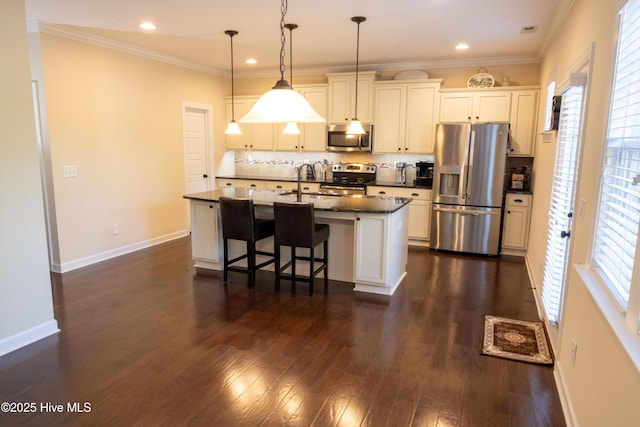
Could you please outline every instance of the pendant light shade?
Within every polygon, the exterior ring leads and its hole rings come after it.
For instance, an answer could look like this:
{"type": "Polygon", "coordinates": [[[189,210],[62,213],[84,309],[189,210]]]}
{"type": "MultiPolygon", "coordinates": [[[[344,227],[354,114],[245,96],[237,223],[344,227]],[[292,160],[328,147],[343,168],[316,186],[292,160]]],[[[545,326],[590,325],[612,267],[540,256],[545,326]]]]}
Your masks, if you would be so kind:
{"type": "Polygon", "coordinates": [[[280,26],[281,38],[280,61],[280,80],[276,82],[272,89],[261,96],[248,113],[239,120],[243,123],[320,123],[326,121],[311,106],[303,96],[294,90],[291,86],[284,78],[285,35],[284,31],[285,27],[285,17],[288,5],[286,0],[281,0],[281,17],[280,26]]]}
{"type": "Polygon", "coordinates": [[[237,135],[242,133],[235,119],[235,110],[234,87],[234,78],[233,55],[233,37],[239,33],[233,30],[226,30],[225,34],[229,35],[230,39],[231,47],[231,75],[232,97],[231,103],[232,111],[232,118],[228,125],[227,129],[225,130],[225,134],[237,135]]]}
{"type": "Polygon", "coordinates": [[[357,135],[361,135],[365,134],[365,130],[363,128],[361,123],[357,117],[358,85],[359,63],[359,45],[360,23],[366,21],[365,17],[357,16],[350,19],[357,24],[357,38],[356,61],[356,68],[355,91],[355,106],[354,117],[351,122],[347,131],[347,134],[357,135]]]}
{"type": "Polygon", "coordinates": [[[301,134],[301,133],[295,122],[288,122],[286,125],[285,129],[283,130],[283,134],[290,135],[297,135],[301,134]]]}

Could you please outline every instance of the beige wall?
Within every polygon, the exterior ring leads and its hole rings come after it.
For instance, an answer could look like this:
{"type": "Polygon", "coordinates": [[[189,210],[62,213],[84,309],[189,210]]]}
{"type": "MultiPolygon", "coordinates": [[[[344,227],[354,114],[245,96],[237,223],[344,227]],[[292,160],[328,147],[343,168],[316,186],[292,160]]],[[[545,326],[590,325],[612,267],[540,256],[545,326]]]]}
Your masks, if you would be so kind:
{"type": "MultiPolygon", "coordinates": [[[[640,375],[585,285],[572,267],[569,273],[569,281],[565,296],[564,309],[559,328],[550,327],[557,355],[556,375],[572,409],[577,426],[626,426],[637,425],[640,394],[640,375]],[[571,347],[573,340],[578,346],[575,365],[571,361],[571,347]]],[[[577,200],[585,199],[585,216],[574,215],[571,264],[580,264],[588,261],[593,233],[609,98],[616,25],[615,1],[589,0],[576,0],[570,13],[544,57],[541,69],[541,85],[545,87],[553,75],[558,85],[562,84],[575,61],[595,46],[586,109],[583,148],[578,188],[577,200]]],[[[543,266],[545,254],[552,167],[554,163],[556,143],[544,143],[538,139],[534,167],[534,198],[529,248],[527,258],[538,293],[542,288],[543,266]]],[[[542,131],[543,107],[541,107],[539,124],[542,131]]],[[[540,101],[544,104],[546,96],[543,89],[540,101]]]]}
{"type": "Polygon", "coordinates": [[[41,186],[29,66],[29,57],[24,6],[21,0],[4,1],[0,18],[0,56],[3,60],[0,75],[0,190],[3,202],[0,213],[0,355],[57,331],[57,324],[53,317],[53,307],[49,272],[41,186]]]}
{"type": "Polygon", "coordinates": [[[183,100],[213,107],[213,126],[216,163],[220,161],[224,148],[224,111],[223,96],[229,89],[229,80],[147,59],[47,34],[41,34],[41,43],[48,130],[60,252],[61,271],[102,254],[117,253],[119,249],[173,237],[187,232],[188,222],[185,205],[181,111],[183,100]],[[63,165],[76,165],[78,172],[77,178],[62,178],[63,165]],[[119,224],[119,235],[112,235],[112,224],[119,224]]]}

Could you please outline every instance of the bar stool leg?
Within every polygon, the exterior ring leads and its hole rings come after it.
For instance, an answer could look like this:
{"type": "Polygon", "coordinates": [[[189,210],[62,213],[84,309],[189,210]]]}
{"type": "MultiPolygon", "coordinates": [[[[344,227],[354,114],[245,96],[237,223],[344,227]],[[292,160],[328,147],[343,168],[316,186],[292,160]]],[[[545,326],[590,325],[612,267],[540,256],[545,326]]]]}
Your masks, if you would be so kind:
{"type": "Polygon", "coordinates": [[[292,280],[291,278],[292,284],[292,289],[295,289],[296,279],[296,273],[295,246],[291,246],[291,262],[292,262],[291,266],[291,270],[292,280]]]}
{"type": "Polygon", "coordinates": [[[280,287],[280,281],[281,277],[280,266],[281,261],[280,256],[280,246],[278,245],[274,245],[275,265],[275,274],[276,278],[275,285],[275,291],[279,293],[280,287]]]}
{"type": "Polygon", "coordinates": [[[254,289],[255,283],[255,264],[256,260],[255,247],[255,242],[248,241],[247,244],[248,259],[249,277],[249,287],[254,289]]]}
{"type": "Polygon", "coordinates": [[[328,240],[329,239],[325,240],[323,244],[324,260],[324,279],[325,289],[328,289],[328,240]]]}
{"type": "Polygon", "coordinates": [[[224,238],[226,239],[223,239],[223,282],[226,284],[228,280],[228,257],[229,259],[228,252],[228,239],[224,238]]]}
{"type": "Polygon", "coordinates": [[[309,268],[310,266],[309,275],[309,295],[310,297],[313,293],[314,277],[315,279],[314,270],[315,266],[314,265],[314,259],[315,253],[314,254],[314,249],[313,245],[310,249],[310,263],[309,268]]]}

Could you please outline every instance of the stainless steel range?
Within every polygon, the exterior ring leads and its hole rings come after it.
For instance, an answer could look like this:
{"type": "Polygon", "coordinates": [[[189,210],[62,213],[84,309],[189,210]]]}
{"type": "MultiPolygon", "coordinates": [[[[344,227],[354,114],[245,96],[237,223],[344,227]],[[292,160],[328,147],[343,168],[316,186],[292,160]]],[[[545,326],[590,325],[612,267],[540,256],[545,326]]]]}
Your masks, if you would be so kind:
{"type": "Polygon", "coordinates": [[[321,190],[336,193],[348,195],[365,195],[367,184],[375,183],[377,167],[376,165],[355,163],[337,163],[332,166],[332,175],[333,177],[331,182],[326,182],[320,185],[321,190]]]}

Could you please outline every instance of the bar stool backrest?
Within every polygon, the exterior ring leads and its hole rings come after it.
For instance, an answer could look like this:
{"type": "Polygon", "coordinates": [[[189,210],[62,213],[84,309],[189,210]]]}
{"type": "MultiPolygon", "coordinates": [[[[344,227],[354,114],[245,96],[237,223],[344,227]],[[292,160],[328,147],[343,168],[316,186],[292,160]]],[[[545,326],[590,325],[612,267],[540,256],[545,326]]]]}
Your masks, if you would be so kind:
{"type": "Polygon", "coordinates": [[[223,237],[229,239],[234,239],[238,240],[251,241],[255,240],[255,221],[253,200],[249,199],[243,199],[227,197],[219,197],[222,221],[223,237]]]}
{"type": "Polygon", "coordinates": [[[315,244],[315,228],[314,207],[312,203],[285,203],[275,202],[273,206],[274,207],[275,227],[275,243],[279,245],[299,247],[313,247],[315,244]]]}

